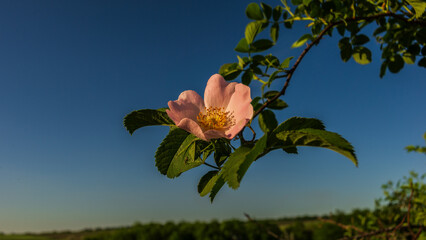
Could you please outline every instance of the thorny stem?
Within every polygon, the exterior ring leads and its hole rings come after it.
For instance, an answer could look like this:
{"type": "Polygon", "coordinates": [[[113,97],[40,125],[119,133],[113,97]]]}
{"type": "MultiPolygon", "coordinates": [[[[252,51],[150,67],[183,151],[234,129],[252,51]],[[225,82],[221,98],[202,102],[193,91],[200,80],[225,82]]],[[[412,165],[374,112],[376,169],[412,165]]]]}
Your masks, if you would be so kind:
{"type": "Polygon", "coordinates": [[[287,89],[292,78],[293,74],[304,57],[308,52],[314,45],[318,44],[322,37],[333,27],[344,23],[357,21],[366,20],[366,21],[373,20],[383,17],[394,17],[399,19],[408,23],[418,24],[422,26],[426,26],[426,22],[419,20],[410,20],[401,15],[398,15],[394,13],[389,12],[385,13],[382,13],[370,16],[362,17],[356,17],[338,21],[330,24],[325,27],[313,41],[309,44],[307,46],[300,55],[292,67],[288,72],[286,77],[286,81],[283,87],[279,93],[272,98],[267,100],[253,115],[252,120],[262,111],[269,105],[280,97],[284,95],[287,89]]]}

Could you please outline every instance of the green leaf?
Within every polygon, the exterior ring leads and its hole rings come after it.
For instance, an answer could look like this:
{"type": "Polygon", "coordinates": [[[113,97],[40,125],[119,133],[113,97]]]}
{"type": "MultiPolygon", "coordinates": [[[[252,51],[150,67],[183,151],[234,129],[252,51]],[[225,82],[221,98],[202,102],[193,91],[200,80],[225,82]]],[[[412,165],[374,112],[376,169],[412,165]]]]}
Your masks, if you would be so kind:
{"type": "Polygon", "coordinates": [[[280,110],[284,109],[288,107],[288,104],[284,101],[280,99],[277,99],[266,107],[270,108],[268,109],[280,110]]]}
{"type": "Polygon", "coordinates": [[[240,69],[243,69],[245,66],[245,61],[238,55],[237,54],[238,64],[240,69]]]}
{"type": "Polygon", "coordinates": [[[246,14],[248,18],[255,20],[262,20],[263,18],[263,14],[258,4],[256,3],[251,3],[247,6],[246,10],[246,14]]]}
{"type": "Polygon", "coordinates": [[[275,134],[282,131],[291,130],[298,130],[308,128],[316,129],[321,130],[325,130],[325,128],[324,124],[320,120],[313,118],[291,117],[293,118],[288,119],[284,122],[279,125],[274,131],[275,134]]]}
{"type": "Polygon", "coordinates": [[[238,52],[247,53],[249,52],[249,46],[246,39],[244,38],[242,38],[237,45],[234,50],[238,52]]]}
{"type": "MultiPolygon", "coordinates": [[[[203,193],[204,189],[205,189],[207,184],[210,182],[213,177],[217,175],[219,171],[215,170],[214,171],[210,171],[208,172],[203,176],[201,178],[198,185],[198,191],[200,194],[203,193]]],[[[201,196],[203,196],[207,194],[209,192],[204,192],[204,195],[201,196]]]]}
{"type": "Polygon", "coordinates": [[[404,67],[404,63],[403,59],[400,55],[396,54],[389,58],[388,67],[389,71],[393,73],[397,73],[404,67]]]}
{"type": "Polygon", "coordinates": [[[274,46],[274,43],[271,41],[267,39],[261,39],[256,41],[252,44],[252,45],[250,49],[251,52],[261,52],[266,50],[274,46]]]}
{"type": "Polygon", "coordinates": [[[423,67],[425,67],[426,69],[426,57],[423,57],[423,58],[419,60],[418,65],[418,66],[423,67]]]}
{"type": "Polygon", "coordinates": [[[410,53],[406,52],[407,53],[404,53],[402,57],[405,63],[410,64],[414,64],[415,62],[416,56],[410,53]]]}
{"type": "Polygon", "coordinates": [[[289,67],[290,63],[290,62],[294,57],[292,56],[287,58],[281,63],[280,68],[284,69],[289,67]]]}
{"type": "Polygon", "coordinates": [[[380,75],[379,75],[381,79],[384,75],[385,75],[387,67],[387,61],[385,61],[381,64],[380,71],[380,75]]]}
{"type": "Polygon", "coordinates": [[[420,52],[420,48],[419,44],[414,44],[410,45],[407,49],[407,53],[408,52],[413,55],[418,55],[420,52]]]}
{"type": "Polygon", "coordinates": [[[349,42],[349,38],[345,37],[346,38],[343,38],[339,41],[338,46],[339,46],[341,59],[345,62],[346,62],[351,58],[352,54],[352,46],[349,42]]]}
{"type": "Polygon", "coordinates": [[[356,62],[363,65],[368,64],[371,62],[371,51],[367,48],[359,46],[358,46],[354,48],[352,56],[356,62]]]}
{"type": "MultiPolygon", "coordinates": [[[[280,99],[276,99],[276,100],[267,106],[268,108],[276,110],[280,110],[288,107],[287,103],[280,99]]],[[[276,95],[280,93],[277,91],[270,91],[264,94],[264,98],[271,99],[276,96],[276,95]]]]}
{"type": "Polygon", "coordinates": [[[124,125],[131,135],[136,130],[142,127],[148,126],[161,125],[171,126],[175,125],[174,123],[168,116],[164,109],[160,109],[156,110],[152,109],[144,109],[140,110],[134,111],[124,117],[124,125]]]}
{"type": "Polygon", "coordinates": [[[256,36],[260,31],[262,26],[262,23],[257,21],[253,22],[251,22],[247,24],[245,31],[245,38],[248,44],[251,44],[254,40],[256,36]]]}
{"type": "Polygon", "coordinates": [[[265,59],[261,64],[265,66],[276,68],[278,68],[280,64],[279,61],[279,59],[271,54],[269,54],[265,56],[265,59]]]}
{"type": "Polygon", "coordinates": [[[251,82],[253,78],[253,73],[251,69],[247,70],[246,70],[242,76],[242,78],[241,79],[243,84],[248,86],[251,82]]]}
{"type": "Polygon", "coordinates": [[[296,147],[285,147],[281,149],[283,149],[283,151],[285,151],[286,153],[293,154],[298,154],[298,151],[296,147]]]}
{"type": "Polygon", "coordinates": [[[221,166],[229,156],[231,153],[231,148],[227,142],[226,144],[226,141],[222,139],[218,139],[214,141],[214,148],[215,150],[214,155],[214,159],[217,166],[221,166]]]}
{"type": "Polygon", "coordinates": [[[267,83],[268,87],[270,87],[271,83],[274,81],[276,76],[280,71],[274,71],[269,77],[267,83]]]}
{"type": "Polygon", "coordinates": [[[274,42],[276,42],[278,40],[279,34],[279,25],[278,23],[274,23],[270,30],[270,34],[271,38],[273,41],[274,42]]]}
{"type": "Polygon", "coordinates": [[[309,128],[304,129],[288,131],[283,131],[279,132],[275,135],[277,139],[281,140],[281,142],[275,143],[274,147],[279,147],[283,148],[288,147],[304,146],[321,147],[329,149],[341,154],[348,158],[357,166],[358,162],[352,145],[346,140],[342,137],[339,134],[322,130],[309,128]]]}
{"type": "Polygon", "coordinates": [[[269,91],[265,93],[262,95],[266,98],[270,99],[274,97],[278,94],[279,94],[279,91],[269,91]]]}
{"type": "Polygon", "coordinates": [[[261,5],[261,6],[263,10],[263,12],[266,17],[266,19],[269,19],[271,17],[272,13],[272,8],[271,6],[267,4],[262,2],[261,5]]]}
{"type": "Polygon", "coordinates": [[[182,173],[190,169],[198,166],[204,163],[200,158],[201,153],[196,146],[198,144],[202,144],[203,142],[193,135],[179,128],[172,128],[169,133],[160,145],[156,152],[155,158],[156,160],[156,165],[159,171],[163,174],[167,175],[167,177],[172,178],[179,176],[182,173]]]}
{"type": "Polygon", "coordinates": [[[282,11],[282,7],[278,5],[279,6],[276,6],[273,10],[273,19],[275,22],[279,20],[281,16],[282,11]]]}
{"type": "Polygon", "coordinates": [[[242,71],[242,69],[240,68],[238,63],[226,63],[221,66],[219,70],[219,74],[223,76],[225,80],[232,80],[236,78],[242,71]]]}
{"type": "Polygon", "coordinates": [[[225,182],[223,178],[220,174],[207,173],[207,174],[203,176],[199,183],[198,190],[200,194],[200,196],[204,196],[210,193],[209,197],[212,203],[214,199],[220,189],[221,189],[225,182]]]}
{"type": "Polygon", "coordinates": [[[336,27],[338,32],[341,36],[344,36],[345,32],[345,26],[343,24],[340,24],[336,27]]]}
{"type": "Polygon", "coordinates": [[[420,18],[423,14],[425,12],[426,6],[426,1],[422,0],[406,0],[413,8],[415,11],[416,18],[420,18]]]}
{"type": "Polygon", "coordinates": [[[172,161],[177,152],[185,140],[190,134],[184,130],[176,127],[172,127],[167,136],[163,140],[156,152],[155,157],[156,161],[156,165],[161,174],[167,175],[167,172],[172,161]]]}
{"type": "Polygon", "coordinates": [[[236,149],[230,156],[223,166],[221,174],[230,187],[234,189],[238,188],[243,177],[250,166],[259,156],[264,154],[266,150],[267,139],[268,135],[266,134],[259,139],[253,147],[243,146],[236,149]]]}
{"type": "MultiPolygon", "coordinates": [[[[210,195],[209,195],[211,202],[212,202],[219,191],[223,186],[225,183],[225,181],[222,176],[218,175],[214,177],[213,177],[209,183],[205,186],[206,193],[208,189],[210,193],[210,195]]],[[[204,196],[202,194],[204,191],[199,195],[204,196]]]]}
{"type": "Polygon", "coordinates": [[[362,34],[358,34],[360,35],[355,35],[352,39],[352,44],[355,45],[362,45],[368,42],[369,40],[369,39],[366,35],[362,34]]]}
{"type": "Polygon", "coordinates": [[[251,103],[253,107],[253,109],[255,112],[263,105],[260,103],[259,102],[261,98],[259,97],[255,97],[252,101],[251,103]]]}
{"type": "Polygon", "coordinates": [[[291,48],[297,48],[302,46],[309,40],[313,40],[313,38],[311,34],[306,34],[304,35],[295,42],[292,44],[291,48]]]}
{"type": "Polygon", "coordinates": [[[277,127],[278,123],[276,119],[275,115],[272,111],[268,110],[263,110],[259,115],[258,119],[259,125],[263,132],[271,132],[277,127]]]}

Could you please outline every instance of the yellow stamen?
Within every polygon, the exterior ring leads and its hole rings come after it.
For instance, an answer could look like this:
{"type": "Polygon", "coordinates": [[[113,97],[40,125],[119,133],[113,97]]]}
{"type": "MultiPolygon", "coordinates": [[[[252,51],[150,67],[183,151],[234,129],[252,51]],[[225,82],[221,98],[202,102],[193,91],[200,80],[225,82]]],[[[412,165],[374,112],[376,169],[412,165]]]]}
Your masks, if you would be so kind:
{"type": "Polygon", "coordinates": [[[210,108],[205,108],[203,112],[202,110],[197,117],[198,122],[201,127],[204,131],[213,129],[220,130],[226,130],[230,128],[231,126],[235,125],[235,120],[233,115],[231,112],[227,111],[222,107],[223,108],[217,107],[208,107],[210,108]]]}

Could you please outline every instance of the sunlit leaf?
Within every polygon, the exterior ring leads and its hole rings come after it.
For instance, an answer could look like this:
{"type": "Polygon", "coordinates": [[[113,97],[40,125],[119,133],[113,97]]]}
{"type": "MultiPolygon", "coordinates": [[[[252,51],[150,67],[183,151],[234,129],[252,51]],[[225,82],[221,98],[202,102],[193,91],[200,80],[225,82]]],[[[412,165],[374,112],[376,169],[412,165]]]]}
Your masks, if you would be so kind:
{"type": "Polygon", "coordinates": [[[262,155],[266,149],[267,139],[268,134],[266,134],[259,139],[253,147],[243,146],[238,148],[231,154],[229,158],[226,162],[223,167],[220,175],[222,175],[224,180],[227,182],[230,187],[234,189],[238,188],[242,179],[250,165],[256,160],[258,156],[262,155]]]}
{"type": "Polygon", "coordinates": [[[353,53],[352,56],[356,62],[363,65],[368,64],[371,62],[371,51],[367,48],[358,46],[353,49],[353,53]]]}
{"type": "Polygon", "coordinates": [[[247,42],[247,44],[251,44],[254,40],[256,36],[260,31],[262,26],[262,23],[260,22],[254,21],[256,22],[251,22],[247,24],[245,31],[245,38],[247,42]]]}
{"type": "Polygon", "coordinates": [[[416,14],[416,18],[420,18],[423,14],[425,12],[426,6],[426,1],[422,0],[406,0],[414,9],[416,14]]]}
{"type": "Polygon", "coordinates": [[[242,71],[238,63],[226,63],[221,66],[219,70],[219,74],[223,76],[225,80],[232,80],[236,78],[242,71]]]}
{"type": "Polygon", "coordinates": [[[203,196],[207,194],[209,192],[204,192],[204,190],[206,187],[206,186],[211,180],[214,176],[216,176],[219,171],[215,170],[214,171],[210,171],[208,172],[203,176],[201,178],[198,185],[197,189],[201,196],[203,196]],[[205,194],[202,194],[203,193],[205,194]]]}
{"type": "Polygon", "coordinates": [[[311,34],[306,34],[304,35],[295,42],[293,43],[291,47],[293,48],[297,48],[302,46],[309,40],[313,40],[313,38],[311,34]]]}
{"type": "Polygon", "coordinates": [[[405,63],[410,64],[414,64],[415,62],[416,56],[410,53],[406,52],[407,53],[404,53],[402,57],[405,63]]]}
{"type": "Polygon", "coordinates": [[[249,52],[249,46],[246,39],[244,38],[242,38],[237,45],[234,50],[238,52],[246,53],[249,52]]]}
{"type": "Polygon", "coordinates": [[[290,61],[295,57],[289,57],[287,58],[281,63],[280,68],[284,69],[289,67],[290,63],[290,61]]]}

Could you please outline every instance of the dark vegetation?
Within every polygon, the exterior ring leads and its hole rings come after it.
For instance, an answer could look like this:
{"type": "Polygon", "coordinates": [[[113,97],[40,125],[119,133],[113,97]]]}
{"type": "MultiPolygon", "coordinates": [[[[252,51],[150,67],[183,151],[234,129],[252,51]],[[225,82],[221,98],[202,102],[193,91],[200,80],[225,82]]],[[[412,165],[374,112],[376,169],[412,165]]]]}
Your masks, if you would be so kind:
{"type": "Polygon", "coordinates": [[[405,177],[396,183],[389,182],[382,186],[384,194],[383,198],[376,200],[376,205],[373,210],[365,209],[356,209],[349,213],[338,211],[329,215],[292,217],[270,220],[256,220],[247,215],[247,220],[233,220],[202,222],[168,222],[163,224],[157,223],[136,223],[132,226],[128,227],[90,230],[85,230],[78,232],[59,232],[36,234],[10,235],[0,234],[0,240],[271,240],[275,239],[296,240],[323,240],[346,239],[426,239],[424,228],[426,224],[426,185],[423,181],[426,175],[419,176],[412,172],[409,177],[405,177]]]}

